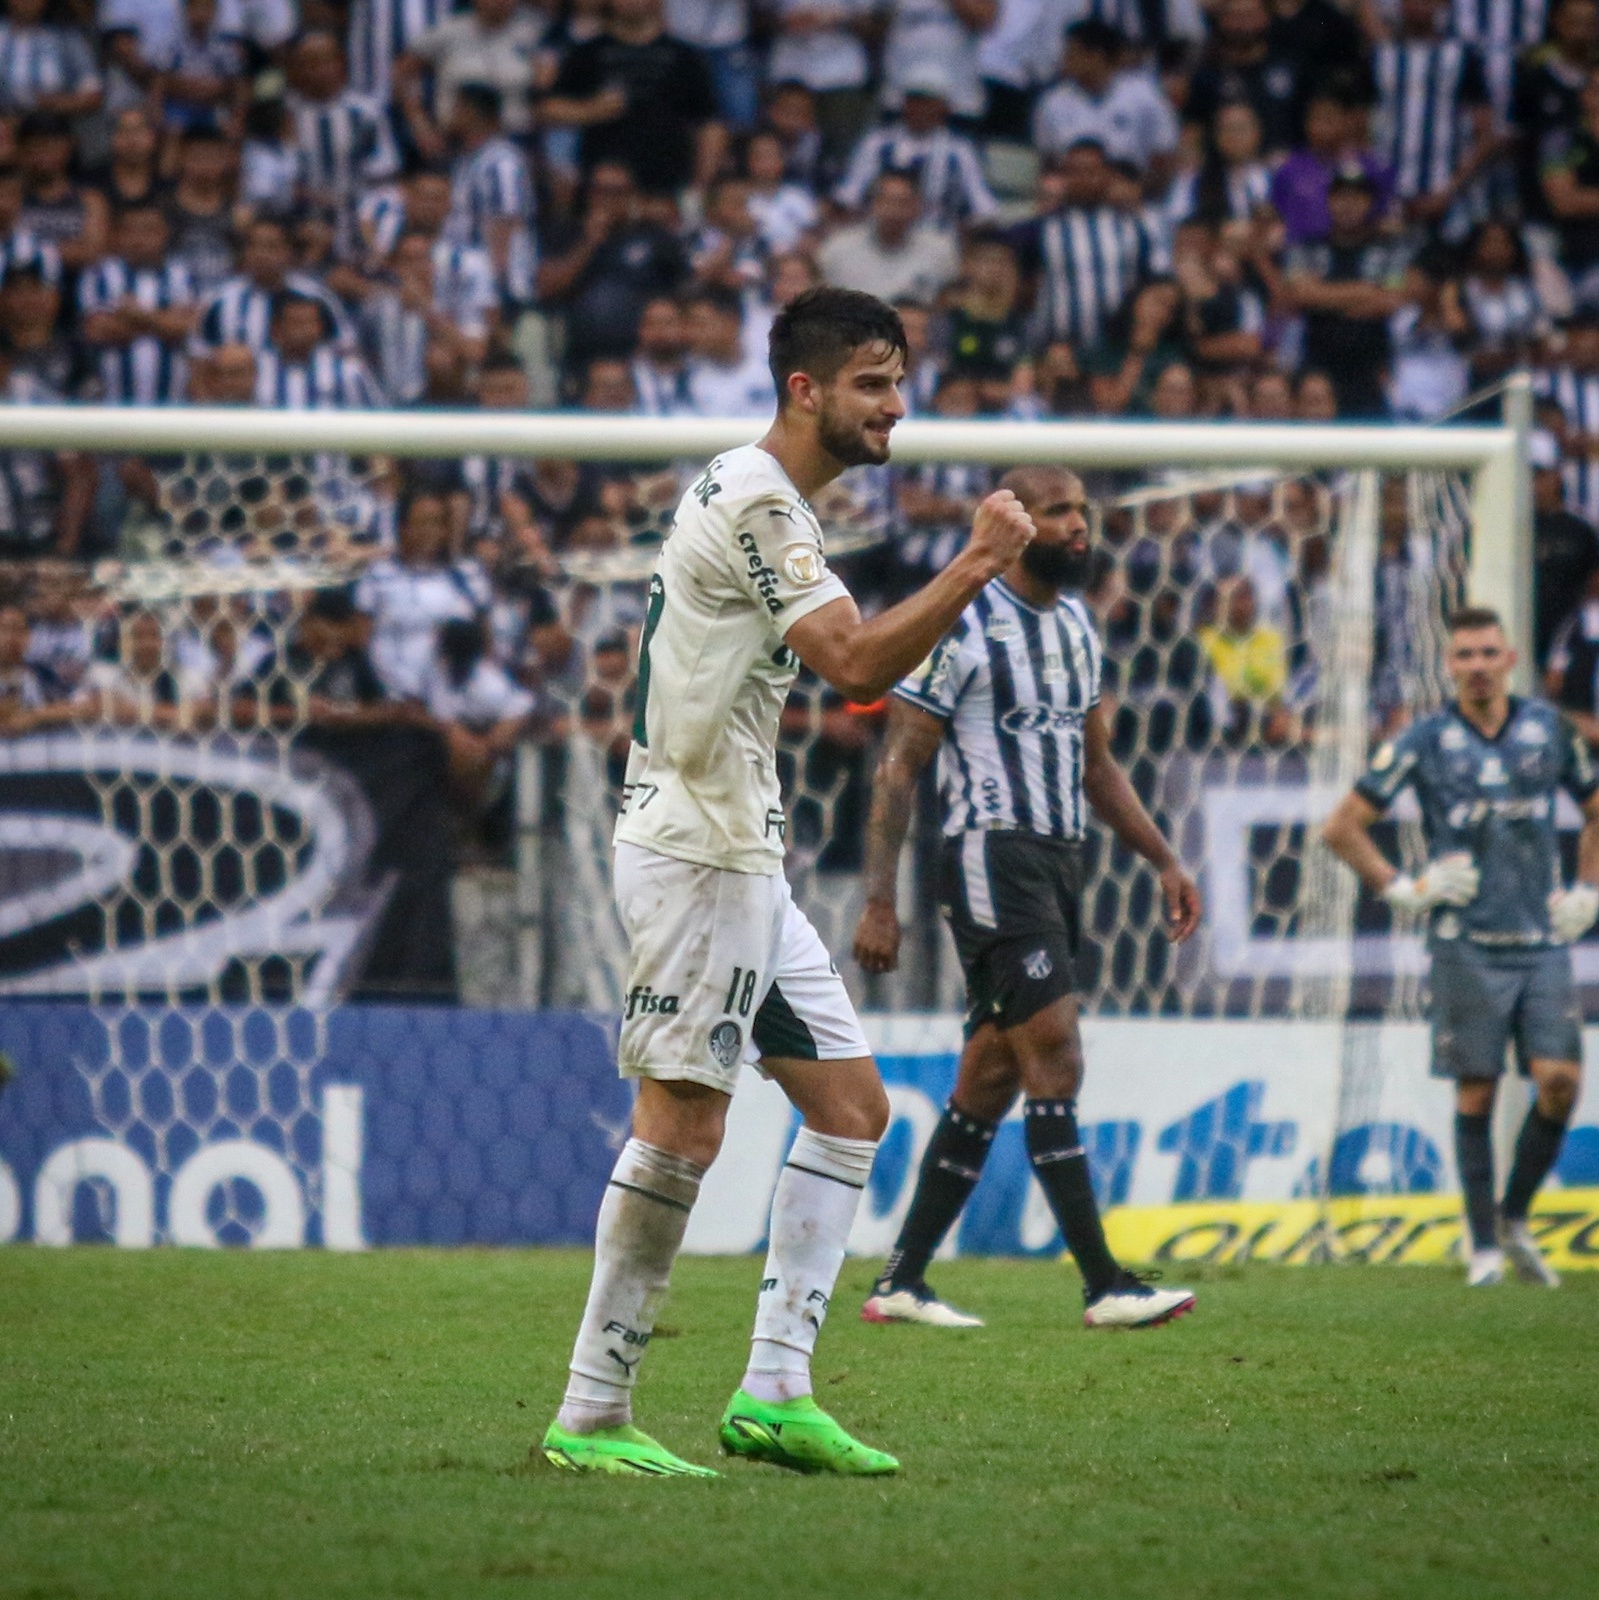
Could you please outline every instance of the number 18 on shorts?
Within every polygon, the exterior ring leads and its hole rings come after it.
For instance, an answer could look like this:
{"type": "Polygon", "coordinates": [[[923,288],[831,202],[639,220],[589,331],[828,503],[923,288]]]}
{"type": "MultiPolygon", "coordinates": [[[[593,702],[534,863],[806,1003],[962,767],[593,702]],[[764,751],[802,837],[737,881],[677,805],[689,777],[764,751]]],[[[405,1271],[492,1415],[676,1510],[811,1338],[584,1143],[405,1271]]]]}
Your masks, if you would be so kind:
{"type": "Polygon", "coordinates": [[[785,876],[738,873],[678,860],[626,843],[617,844],[614,878],[616,902],[631,948],[629,991],[625,998],[619,1052],[621,1075],[699,1082],[732,1094],[741,1063],[766,1057],[821,1061],[869,1056],[870,1052],[847,992],[818,935],[794,903],[785,876]]]}

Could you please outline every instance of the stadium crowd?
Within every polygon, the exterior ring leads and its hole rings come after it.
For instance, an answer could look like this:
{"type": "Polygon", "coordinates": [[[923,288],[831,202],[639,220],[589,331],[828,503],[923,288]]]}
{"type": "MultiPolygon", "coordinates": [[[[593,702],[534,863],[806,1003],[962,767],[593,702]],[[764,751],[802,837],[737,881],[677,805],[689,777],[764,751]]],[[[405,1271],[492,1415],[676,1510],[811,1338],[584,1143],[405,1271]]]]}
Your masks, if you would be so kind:
{"type": "MultiPolygon", "coordinates": [[[[775,402],[763,348],[774,311],[818,281],[875,291],[900,307],[911,345],[906,395],[913,413],[946,416],[1439,420],[1521,367],[1536,373],[1537,655],[1556,694],[1599,733],[1599,4],[1594,0],[889,0],[568,0],[557,11],[487,0],[98,0],[5,0],[0,36],[0,385],[11,405],[60,399],[302,408],[539,407],[766,418],[775,402]]],[[[0,729],[119,717],[189,727],[271,719],[291,656],[313,721],[428,724],[444,731],[457,788],[474,807],[500,791],[510,746],[529,729],[555,742],[579,724],[621,762],[647,557],[681,484],[674,471],[543,461],[229,463],[0,451],[0,729]],[[100,612],[86,562],[177,551],[236,559],[315,549],[362,563],[360,580],[277,629],[221,603],[166,634],[156,612],[100,612]]],[[[1095,593],[1118,694],[1165,693],[1189,743],[1292,748],[1304,738],[1316,674],[1311,639],[1328,572],[1326,487],[1307,480],[1109,512],[1095,593]]],[[[856,471],[831,509],[833,524],[865,534],[848,576],[869,605],[893,599],[949,559],[993,473],[975,465],[856,471]]],[[[1406,715],[1404,572],[1427,553],[1398,479],[1384,494],[1374,706],[1386,726],[1406,715]]],[[[796,701],[793,732],[820,731],[808,759],[858,781],[874,722],[813,693],[796,701]]]]}

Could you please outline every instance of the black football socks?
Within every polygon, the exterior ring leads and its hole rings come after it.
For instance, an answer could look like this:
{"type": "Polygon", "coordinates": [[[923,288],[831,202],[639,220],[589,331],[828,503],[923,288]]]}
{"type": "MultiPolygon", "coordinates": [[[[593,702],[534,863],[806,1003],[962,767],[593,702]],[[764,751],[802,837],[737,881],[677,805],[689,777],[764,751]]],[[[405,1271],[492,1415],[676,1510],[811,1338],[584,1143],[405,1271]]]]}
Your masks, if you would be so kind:
{"type": "Polygon", "coordinates": [[[1455,1119],[1456,1159],[1473,1249],[1481,1250],[1497,1247],[1496,1210],[1494,1195],[1492,1154],[1490,1139],[1490,1117],[1486,1115],[1474,1116],[1457,1112],[1455,1119]]]}
{"type": "Polygon", "coordinates": [[[921,1283],[929,1262],[968,1200],[979,1179],[998,1125],[966,1115],[950,1102],[927,1145],[912,1202],[892,1253],[887,1258],[875,1291],[888,1292],[896,1287],[921,1283]]]}
{"type": "Polygon", "coordinates": [[[1507,1221],[1522,1222],[1526,1220],[1533,1197],[1557,1160],[1565,1132],[1566,1122],[1549,1119],[1534,1102],[1518,1136],[1513,1164],[1507,1183],[1503,1204],[1503,1213],[1507,1221]]]}
{"type": "Polygon", "coordinates": [[[1028,1099],[1025,1104],[1025,1136],[1030,1162],[1083,1278],[1088,1300],[1096,1298],[1115,1284],[1120,1272],[1106,1242],[1091,1181],[1089,1160],[1081,1141],[1072,1099],[1028,1099]]]}

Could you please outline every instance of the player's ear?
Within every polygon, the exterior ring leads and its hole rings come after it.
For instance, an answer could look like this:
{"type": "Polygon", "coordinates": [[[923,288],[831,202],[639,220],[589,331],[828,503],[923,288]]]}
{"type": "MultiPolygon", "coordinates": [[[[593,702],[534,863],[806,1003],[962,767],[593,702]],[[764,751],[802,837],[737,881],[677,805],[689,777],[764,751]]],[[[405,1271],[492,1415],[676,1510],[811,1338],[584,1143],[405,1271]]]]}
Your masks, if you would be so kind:
{"type": "Polygon", "coordinates": [[[819,405],[818,387],[810,375],[803,372],[794,372],[789,375],[786,386],[789,403],[797,409],[808,414],[815,414],[819,405]]]}

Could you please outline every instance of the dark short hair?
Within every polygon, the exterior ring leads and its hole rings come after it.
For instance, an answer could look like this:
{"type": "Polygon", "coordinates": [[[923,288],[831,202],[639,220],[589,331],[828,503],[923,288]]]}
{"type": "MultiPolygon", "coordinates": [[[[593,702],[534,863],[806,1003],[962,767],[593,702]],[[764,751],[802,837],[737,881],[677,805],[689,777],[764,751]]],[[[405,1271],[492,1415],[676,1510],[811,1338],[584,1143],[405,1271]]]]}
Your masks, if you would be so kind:
{"type": "Polygon", "coordinates": [[[830,286],[807,289],[777,315],[769,336],[769,364],[781,406],[787,404],[787,380],[794,372],[804,372],[821,382],[831,381],[858,348],[881,344],[905,357],[909,354],[905,331],[898,313],[884,301],[864,292],[830,286]]]}
{"type": "Polygon", "coordinates": [[[459,85],[456,91],[457,102],[465,105],[473,112],[486,121],[498,124],[503,113],[503,97],[500,90],[493,85],[480,82],[470,82],[459,85]]]}
{"type": "Polygon", "coordinates": [[[36,138],[72,138],[72,124],[64,114],[50,112],[34,111],[25,115],[18,125],[16,138],[21,142],[36,138]]]}
{"type": "Polygon", "coordinates": [[[744,303],[740,292],[728,285],[719,283],[706,283],[693,290],[686,298],[687,305],[703,304],[726,316],[742,319],[744,314],[744,303]]]}
{"type": "Polygon", "coordinates": [[[1465,631],[1476,631],[1489,628],[1496,628],[1504,632],[1503,621],[1498,611],[1490,607],[1477,605],[1468,605],[1452,611],[1446,620],[1449,634],[1465,631]]]}
{"type": "Polygon", "coordinates": [[[513,355],[505,351],[488,354],[478,368],[480,377],[497,372],[513,372],[520,376],[525,375],[522,363],[513,355]]]}
{"type": "Polygon", "coordinates": [[[1098,18],[1088,17],[1069,26],[1065,31],[1065,38],[1083,48],[1100,54],[1115,55],[1122,49],[1124,42],[1123,34],[1113,26],[1098,18]]]}

